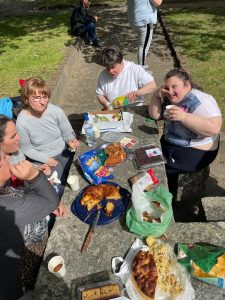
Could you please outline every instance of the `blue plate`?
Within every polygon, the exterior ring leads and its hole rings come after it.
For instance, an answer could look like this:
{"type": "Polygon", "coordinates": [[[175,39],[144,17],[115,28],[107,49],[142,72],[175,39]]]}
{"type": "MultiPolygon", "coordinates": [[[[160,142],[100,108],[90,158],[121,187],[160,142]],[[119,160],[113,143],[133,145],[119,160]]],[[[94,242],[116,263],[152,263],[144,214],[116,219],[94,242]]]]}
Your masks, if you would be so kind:
{"type": "MultiPolygon", "coordinates": [[[[118,218],[126,209],[129,202],[131,198],[131,195],[129,191],[123,188],[119,185],[113,182],[107,182],[103,184],[108,184],[113,185],[119,187],[119,191],[121,196],[121,200],[109,200],[103,199],[100,203],[102,206],[100,215],[99,220],[97,225],[102,225],[107,224],[118,218]],[[107,216],[104,211],[105,206],[108,201],[112,202],[115,206],[113,211],[112,216],[107,216]]],[[[78,194],[76,198],[73,202],[71,206],[71,210],[73,214],[77,216],[80,220],[88,224],[92,224],[95,217],[97,211],[97,207],[95,206],[91,211],[87,211],[87,209],[81,205],[81,197],[82,199],[84,191],[90,186],[87,186],[78,194]]]]}

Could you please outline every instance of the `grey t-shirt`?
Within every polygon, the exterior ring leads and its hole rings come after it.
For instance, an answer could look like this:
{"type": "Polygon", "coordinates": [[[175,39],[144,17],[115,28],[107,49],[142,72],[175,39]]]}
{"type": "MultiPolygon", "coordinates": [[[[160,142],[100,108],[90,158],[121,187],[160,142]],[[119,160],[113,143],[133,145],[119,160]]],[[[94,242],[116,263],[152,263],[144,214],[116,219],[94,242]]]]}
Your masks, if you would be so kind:
{"type": "Polygon", "coordinates": [[[49,103],[46,110],[40,118],[27,114],[26,110],[22,110],[18,116],[16,124],[17,130],[21,138],[20,142],[20,146],[22,151],[28,158],[42,163],[46,163],[49,157],[54,157],[62,153],[65,148],[66,144],[70,139],[74,139],[76,136],[70,123],[67,117],[61,108],[53,104],[49,103]]]}

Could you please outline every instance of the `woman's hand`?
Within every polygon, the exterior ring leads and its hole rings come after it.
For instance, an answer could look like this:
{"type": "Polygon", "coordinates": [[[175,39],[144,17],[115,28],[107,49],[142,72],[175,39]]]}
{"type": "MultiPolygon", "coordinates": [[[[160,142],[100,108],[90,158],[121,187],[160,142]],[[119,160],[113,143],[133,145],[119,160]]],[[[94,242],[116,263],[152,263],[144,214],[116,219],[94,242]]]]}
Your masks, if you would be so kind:
{"type": "Polygon", "coordinates": [[[39,170],[43,172],[44,174],[48,176],[51,175],[51,169],[49,165],[47,164],[43,164],[39,166],[38,169],[39,170]]]}
{"type": "Polygon", "coordinates": [[[78,148],[80,144],[78,140],[76,139],[72,139],[68,141],[68,145],[72,148],[74,149],[78,148]]]}
{"type": "Polygon", "coordinates": [[[137,100],[138,96],[139,96],[138,91],[131,91],[133,92],[129,92],[126,96],[131,102],[135,102],[137,100]]]}
{"type": "Polygon", "coordinates": [[[22,180],[26,180],[27,181],[31,180],[37,176],[39,172],[37,168],[30,163],[29,161],[25,160],[24,160],[19,163],[15,165],[10,165],[10,169],[11,173],[17,177],[18,178],[22,180]]]}
{"type": "Polygon", "coordinates": [[[176,106],[176,107],[171,108],[166,111],[166,119],[173,121],[183,121],[185,118],[187,114],[187,112],[186,112],[182,109],[180,107],[176,106]]]}
{"type": "Polygon", "coordinates": [[[58,163],[59,162],[55,159],[51,157],[49,157],[47,161],[47,165],[51,167],[55,167],[58,163]]]}
{"type": "Polygon", "coordinates": [[[67,209],[63,203],[61,202],[60,202],[59,206],[54,212],[53,210],[53,214],[54,214],[58,217],[67,217],[68,213],[67,209]]]}

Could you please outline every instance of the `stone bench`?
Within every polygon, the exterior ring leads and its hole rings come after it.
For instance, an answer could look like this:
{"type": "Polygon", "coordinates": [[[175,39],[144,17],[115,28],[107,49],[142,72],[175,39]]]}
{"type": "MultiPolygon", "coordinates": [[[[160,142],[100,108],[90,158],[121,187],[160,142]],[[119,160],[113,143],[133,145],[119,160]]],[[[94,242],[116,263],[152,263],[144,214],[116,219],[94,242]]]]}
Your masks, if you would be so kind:
{"type": "Polygon", "coordinates": [[[202,198],[202,203],[205,213],[207,221],[211,221],[209,222],[216,221],[225,221],[225,196],[223,197],[206,197],[202,198]]]}

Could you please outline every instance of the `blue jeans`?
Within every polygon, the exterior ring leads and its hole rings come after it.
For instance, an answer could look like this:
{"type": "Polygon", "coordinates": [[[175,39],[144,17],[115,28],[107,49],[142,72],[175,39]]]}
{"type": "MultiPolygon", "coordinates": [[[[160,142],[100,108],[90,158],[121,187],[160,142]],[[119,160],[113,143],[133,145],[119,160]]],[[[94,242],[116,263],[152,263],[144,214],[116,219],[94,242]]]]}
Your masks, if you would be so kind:
{"type": "Polygon", "coordinates": [[[94,22],[89,22],[91,23],[86,24],[86,30],[89,36],[89,37],[93,43],[97,43],[98,42],[96,34],[96,26],[94,22]]]}

